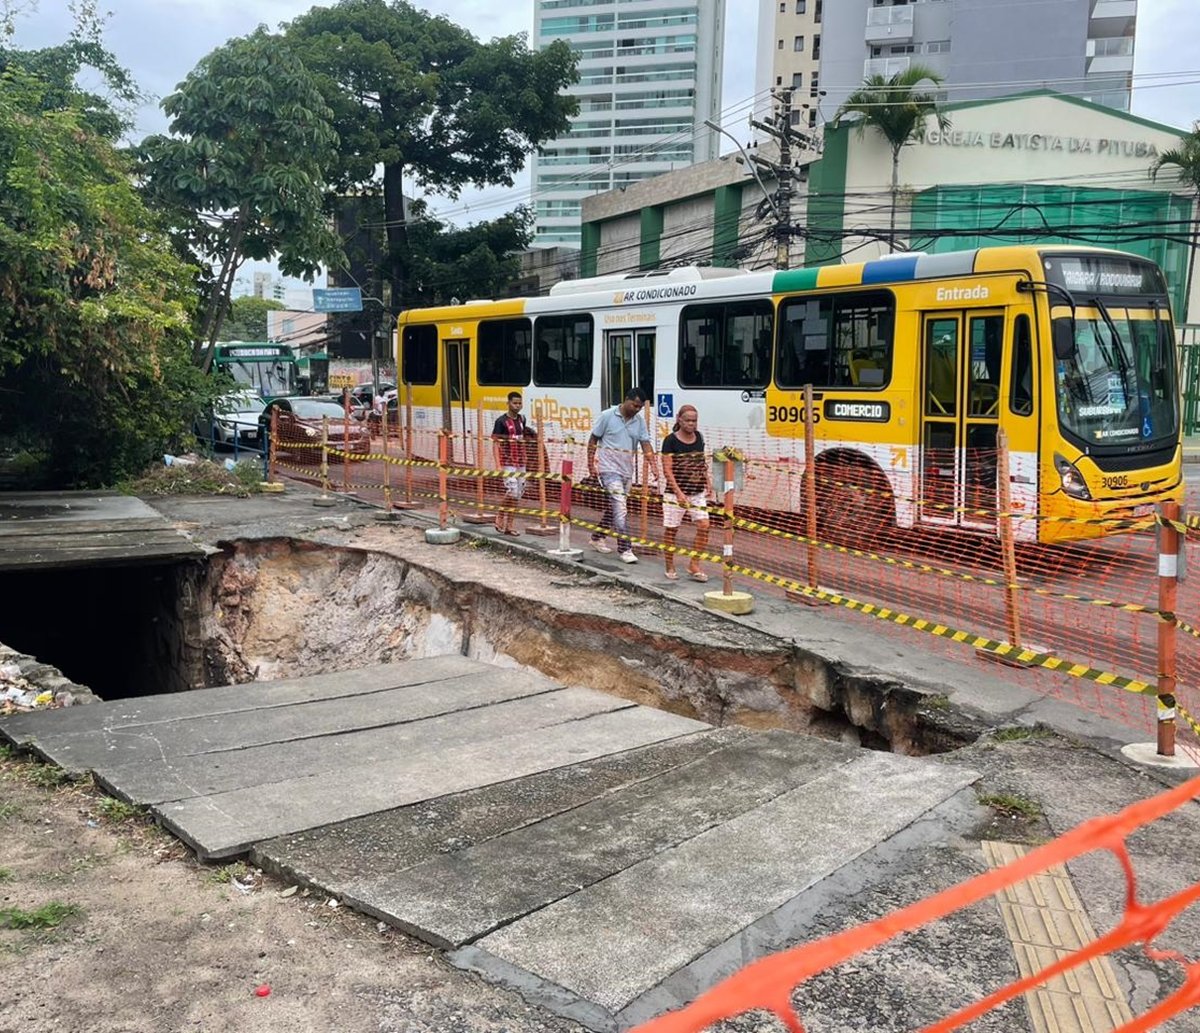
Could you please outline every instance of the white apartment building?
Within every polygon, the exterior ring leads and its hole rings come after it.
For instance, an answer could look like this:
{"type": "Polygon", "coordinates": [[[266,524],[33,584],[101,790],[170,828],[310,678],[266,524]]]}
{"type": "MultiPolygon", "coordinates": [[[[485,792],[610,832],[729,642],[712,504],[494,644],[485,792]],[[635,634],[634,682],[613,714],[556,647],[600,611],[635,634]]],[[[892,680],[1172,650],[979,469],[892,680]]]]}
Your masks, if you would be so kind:
{"type": "Polygon", "coordinates": [[[841,103],[871,75],[889,78],[915,64],[925,65],[943,77],[946,99],[954,103],[980,100],[1045,88],[1120,110],[1130,109],[1138,0],[770,0],[759,0],[758,90],[774,86],[799,86],[794,103],[809,101],[814,119],[819,88],[822,117],[830,119],[841,103]]]}
{"type": "Polygon", "coordinates": [[[539,48],[563,38],[579,56],[579,80],[569,91],[579,98],[580,110],[567,133],[548,143],[532,158],[536,222],[534,246],[581,245],[580,208],[582,198],[713,158],[718,151],[716,135],[703,128],[704,119],[720,120],[724,0],[535,0],[534,42],[539,48]]]}

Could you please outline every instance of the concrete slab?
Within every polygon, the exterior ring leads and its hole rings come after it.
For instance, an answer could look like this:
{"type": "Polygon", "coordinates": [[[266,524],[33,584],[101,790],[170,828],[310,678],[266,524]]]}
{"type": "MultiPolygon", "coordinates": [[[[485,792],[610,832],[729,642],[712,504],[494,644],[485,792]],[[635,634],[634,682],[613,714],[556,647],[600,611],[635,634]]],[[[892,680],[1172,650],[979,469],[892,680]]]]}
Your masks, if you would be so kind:
{"type": "Polygon", "coordinates": [[[402,872],[384,870],[347,884],[343,890],[344,901],[371,913],[389,916],[397,926],[442,949],[463,945],[697,835],[849,762],[857,752],[837,743],[773,731],[745,740],[654,777],[602,796],[582,806],[471,848],[444,855],[402,872]]]}
{"type": "Polygon", "coordinates": [[[418,721],[195,756],[165,756],[157,760],[95,766],[94,773],[100,784],[115,795],[142,804],[153,804],[260,787],[265,794],[276,784],[336,772],[351,765],[364,768],[377,764],[417,765],[429,773],[435,786],[442,755],[489,742],[520,731],[528,732],[634,706],[628,702],[593,690],[568,689],[502,702],[486,707],[448,713],[418,721]]]}
{"type": "Polygon", "coordinates": [[[251,850],[251,861],[292,882],[318,885],[341,897],[346,886],[373,873],[396,873],[455,850],[462,850],[583,805],[623,787],[651,778],[758,735],[743,727],[729,725],[525,777],[516,782],[494,784],[417,805],[390,810],[261,842],[251,850]]]}
{"type": "Polygon", "coordinates": [[[245,853],[255,841],[502,781],[703,730],[703,723],[638,706],[543,728],[520,731],[414,757],[392,757],[375,763],[346,765],[332,770],[221,793],[162,804],[153,808],[165,826],[194,848],[204,860],[245,853]]]}
{"type": "Polygon", "coordinates": [[[200,559],[205,551],[166,521],[146,503],[134,497],[104,492],[36,492],[28,493],[0,493],[0,572],[113,564],[135,565],[200,559]]]}
{"type": "Polygon", "coordinates": [[[481,676],[496,669],[490,665],[458,655],[449,655],[265,682],[254,682],[186,692],[145,696],[58,710],[29,712],[0,719],[0,736],[14,745],[52,751],[57,738],[80,732],[111,731],[200,717],[213,717],[224,714],[238,714],[324,699],[335,699],[407,686],[419,685],[472,674],[481,676]]]}
{"type": "Polygon", "coordinates": [[[484,937],[457,960],[485,974],[503,975],[516,966],[607,1012],[615,1028],[620,1011],[683,966],[874,847],[971,783],[977,775],[885,754],[868,754],[829,774],[484,937]],[[500,963],[490,972],[489,955],[500,963]]]}
{"type": "MultiPolygon", "coordinates": [[[[562,687],[545,678],[509,668],[441,680],[296,704],[117,728],[106,727],[100,735],[90,731],[55,736],[39,745],[39,753],[70,770],[104,769],[118,763],[122,767],[143,762],[165,761],[319,737],[397,725],[548,692],[562,687]]],[[[253,687],[247,686],[247,695],[253,694],[253,687]]]]}

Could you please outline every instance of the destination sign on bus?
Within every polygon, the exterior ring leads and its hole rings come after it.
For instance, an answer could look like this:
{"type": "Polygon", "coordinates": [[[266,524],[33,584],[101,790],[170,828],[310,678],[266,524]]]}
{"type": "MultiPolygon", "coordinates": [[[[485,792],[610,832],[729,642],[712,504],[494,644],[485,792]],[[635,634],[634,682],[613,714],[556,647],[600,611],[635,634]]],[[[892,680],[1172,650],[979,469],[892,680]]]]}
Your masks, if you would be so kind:
{"type": "Polygon", "coordinates": [[[823,409],[825,419],[829,420],[875,422],[886,423],[890,418],[890,404],[884,401],[825,400],[823,409]]]}
{"type": "Polygon", "coordinates": [[[251,346],[249,347],[231,347],[224,349],[222,353],[223,357],[231,359],[264,358],[276,358],[284,354],[279,347],[251,346]]]}
{"type": "Polygon", "coordinates": [[[1157,268],[1151,264],[1109,257],[1073,256],[1049,256],[1044,261],[1047,280],[1063,287],[1074,294],[1165,294],[1165,285],[1157,268]]]}

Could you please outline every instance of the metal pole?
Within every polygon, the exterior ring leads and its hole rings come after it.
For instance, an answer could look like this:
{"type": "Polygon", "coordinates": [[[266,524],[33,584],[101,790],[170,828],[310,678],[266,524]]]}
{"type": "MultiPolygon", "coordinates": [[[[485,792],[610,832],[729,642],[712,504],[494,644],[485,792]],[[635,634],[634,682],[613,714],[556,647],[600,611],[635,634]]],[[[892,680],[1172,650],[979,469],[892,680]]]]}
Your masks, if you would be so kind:
{"type": "Polygon", "coordinates": [[[1177,502],[1165,502],[1160,507],[1158,571],[1158,607],[1160,614],[1157,637],[1158,676],[1157,681],[1157,754],[1166,757],[1175,757],[1176,717],[1176,649],[1177,631],[1175,619],[1179,570],[1180,536],[1174,524],[1179,520],[1180,508],[1177,502]]]}
{"type": "Polygon", "coordinates": [[[804,399],[805,467],[803,477],[803,485],[806,521],[805,533],[808,540],[807,550],[807,568],[808,584],[810,588],[817,588],[819,583],[817,536],[817,500],[815,478],[815,440],[813,387],[807,383],[804,387],[804,399]]]}
{"type": "Polygon", "coordinates": [[[998,454],[997,459],[999,536],[1002,548],[1005,589],[1006,629],[1009,644],[1021,648],[1021,630],[1019,593],[1012,521],[1013,517],[1011,499],[1010,458],[1007,435],[1004,429],[999,429],[997,437],[998,454]]]}
{"type": "Polygon", "coordinates": [[[776,243],[776,269],[787,270],[790,266],[792,172],[789,136],[791,129],[792,91],[786,88],[779,92],[780,106],[777,123],[780,148],[779,157],[779,170],[775,195],[776,223],[775,227],[776,243]]]}

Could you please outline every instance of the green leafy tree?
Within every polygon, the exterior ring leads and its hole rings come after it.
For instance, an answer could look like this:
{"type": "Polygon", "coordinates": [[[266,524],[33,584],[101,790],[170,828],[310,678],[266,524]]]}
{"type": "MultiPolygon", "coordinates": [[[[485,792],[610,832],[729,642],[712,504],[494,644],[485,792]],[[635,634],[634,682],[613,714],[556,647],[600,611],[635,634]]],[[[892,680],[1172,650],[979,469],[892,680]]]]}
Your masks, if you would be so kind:
{"type": "Polygon", "coordinates": [[[207,383],[191,361],[189,293],[193,272],[180,262],[132,185],[128,162],[92,126],[88,102],[74,109],[57,84],[40,81],[14,63],[0,75],[0,293],[0,438],[48,458],[49,483],[62,486],[106,484],[135,471],[183,437],[204,402],[207,383]]]}
{"type": "MultiPolygon", "coordinates": [[[[35,50],[23,50],[0,44],[0,70],[22,70],[42,82],[41,103],[47,110],[71,109],[88,129],[113,142],[130,126],[131,111],[145,98],[128,72],[103,43],[103,29],[107,16],[99,12],[94,0],[72,0],[68,7],[73,17],[73,24],[67,39],[61,44],[35,50]],[[104,93],[78,87],[81,74],[87,72],[90,79],[98,79],[104,93]]],[[[10,39],[15,29],[15,18],[20,12],[12,3],[0,2],[0,40],[10,39]]]]}
{"type": "Polygon", "coordinates": [[[149,199],[169,214],[180,238],[195,258],[214,265],[196,350],[197,364],[209,370],[236,275],[245,259],[276,259],[283,273],[312,279],[323,265],[340,262],[340,248],[325,215],[323,169],[333,164],[338,138],[330,123],[331,113],[312,77],[284,40],[261,27],[250,36],[232,40],[206,56],[161,106],[171,119],[169,136],[150,136],[139,149],[149,199]]]}
{"type": "Polygon", "coordinates": [[[865,79],[862,85],[849,96],[835,114],[835,123],[845,116],[856,116],[855,124],[861,136],[870,128],[880,133],[890,146],[892,159],[889,243],[894,250],[896,240],[896,219],[899,189],[899,167],[901,151],[911,141],[921,138],[928,120],[933,117],[943,131],[950,126],[949,118],[940,110],[936,93],[927,88],[939,86],[943,78],[927,66],[916,64],[888,78],[877,74],[865,79]]]}
{"type": "Polygon", "coordinates": [[[220,339],[226,341],[234,340],[253,341],[266,341],[268,328],[267,312],[284,310],[285,305],[273,299],[254,297],[242,297],[231,300],[229,315],[223,323],[220,339]]]}
{"type": "Polygon", "coordinates": [[[343,191],[373,186],[381,168],[387,245],[385,274],[391,281],[394,304],[407,305],[413,297],[405,272],[411,260],[402,192],[415,186],[454,197],[465,186],[510,185],[533,149],[567,129],[578,102],[561,91],[576,79],[574,55],[562,40],[534,53],[522,34],[483,42],[443,17],[434,17],[402,0],[343,0],[328,8],[315,7],[285,29],[308,68],[316,74],[334,114],[334,124],[343,142],[330,178],[343,191]]]}
{"type": "MultiPolygon", "coordinates": [[[[1151,178],[1156,180],[1161,172],[1169,168],[1175,172],[1177,180],[1193,194],[1196,200],[1200,202],[1200,121],[1194,123],[1192,132],[1185,137],[1179,147],[1166,150],[1161,152],[1150,168],[1151,178]]],[[[1200,229],[1193,229],[1192,245],[1190,249],[1185,298],[1190,299],[1196,259],[1197,239],[1200,235],[1200,229]]]]}

